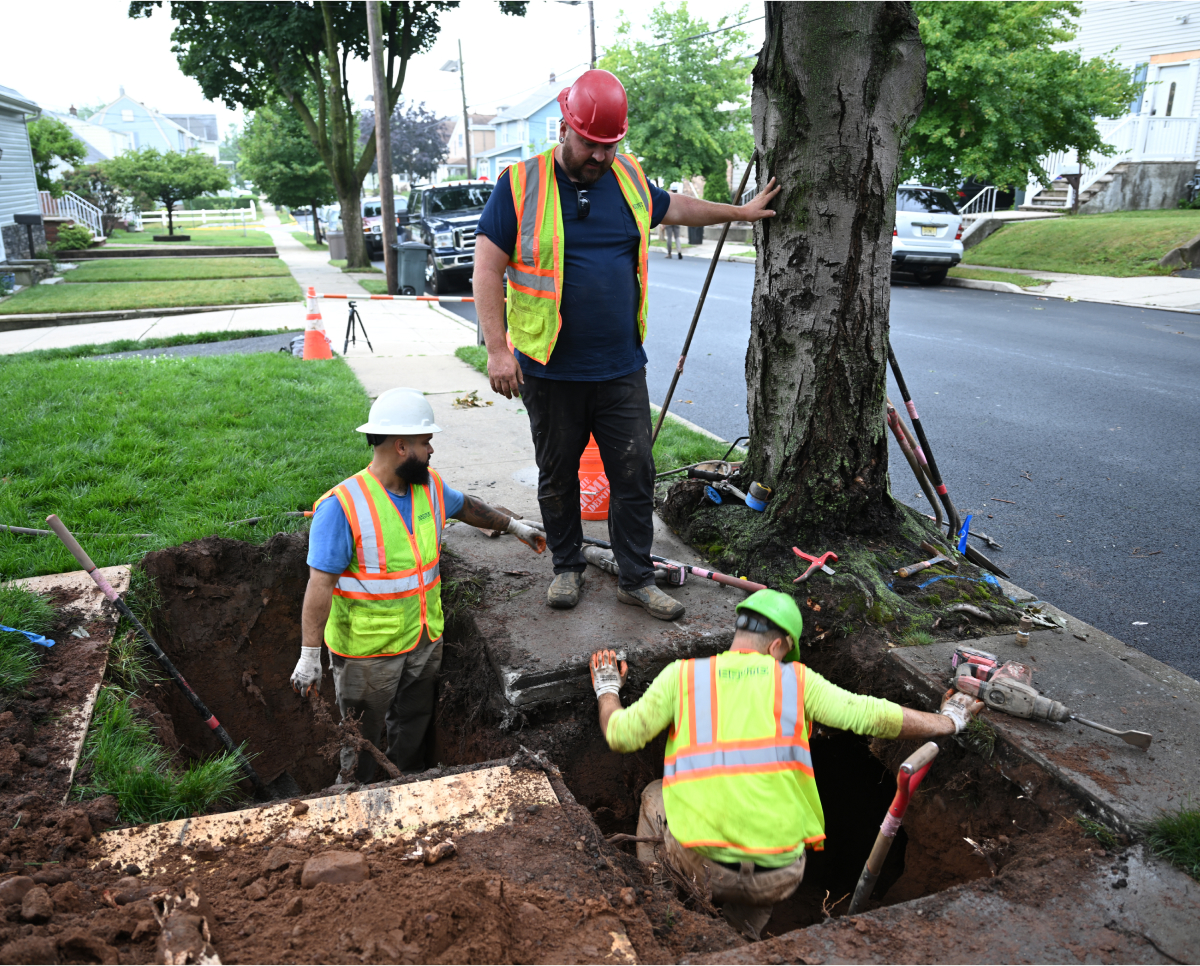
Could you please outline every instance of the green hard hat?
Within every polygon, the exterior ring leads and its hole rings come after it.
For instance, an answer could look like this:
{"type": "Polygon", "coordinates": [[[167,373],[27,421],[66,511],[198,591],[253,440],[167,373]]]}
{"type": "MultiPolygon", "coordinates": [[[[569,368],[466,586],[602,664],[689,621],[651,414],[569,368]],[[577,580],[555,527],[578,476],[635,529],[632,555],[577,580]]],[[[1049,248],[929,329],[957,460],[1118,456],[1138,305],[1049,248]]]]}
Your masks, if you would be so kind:
{"type": "Polygon", "coordinates": [[[781,629],[791,638],[792,646],[787,655],[783,658],[784,662],[798,660],[800,656],[799,644],[803,627],[802,615],[796,602],[790,595],[776,590],[764,589],[754,593],[736,605],[735,612],[747,610],[762,616],[781,629]]]}

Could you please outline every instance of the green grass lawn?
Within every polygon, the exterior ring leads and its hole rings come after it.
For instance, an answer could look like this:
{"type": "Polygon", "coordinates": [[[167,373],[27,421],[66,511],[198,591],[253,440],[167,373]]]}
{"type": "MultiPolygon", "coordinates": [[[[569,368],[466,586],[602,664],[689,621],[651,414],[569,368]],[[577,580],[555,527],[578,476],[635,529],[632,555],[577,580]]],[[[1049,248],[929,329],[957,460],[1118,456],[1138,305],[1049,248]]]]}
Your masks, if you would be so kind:
{"type": "Polygon", "coordinates": [[[1131,211],[1099,215],[1081,215],[1008,224],[969,251],[966,259],[974,264],[999,267],[1123,277],[1170,274],[1156,263],[1168,250],[1185,242],[1200,232],[1200,211],[1184,210],[1156,211],[1131,211]]]}
{"type": "MultiPolygon", "coordinates": [[[[722,443],[694,430],[673,418],[670,411],[654,446],[654,461],[659,472],[711,459],[720,459],[728,448],[728,443],[722,443]]],[[[482,374],[487,375],[487,347],[468,345],[455,350],[456,357],[472,366],[482,374]]],[[[652,419],[656,422],[659,407],[651,405],[652,419]]]]}
{"type": "Polygon", "coordinates": [[[285,263],[276,257],[236,257],[172,258],[161,257],[118,259],[101,259],[85,262],[65,274],[65,283],[181,280],[288,276],[290,272],[285,263]]]}
{"type": "Polygon", "coordinates": [[[162,338],[124,339],[102,344],[84,344],[70,347],[34,350],[20,354],[20,358],[45,360],[82,358],[121,352],[211,343],[302,331],[288,328],[271,329],[228,330],[176,335],[162,338]]]}
{"type": "MultiPolygon", "coordinates": [[[[55,618],[55,610],[45,598],[16,586],[0,584],[0,624],[46,636],[55,618]]],[[[35,673],[45,650],[43,646],[32,642],[22,634],[0,630],[0,694],[20,692],[35,673]]]]}
{"type": "MultiPolygon", "coordinates": [[[[265,232],[248,227],[243,235],[242,229],[203,229],[189,230],[182,232],[191,236],[189,242],[155,242],[152,236],[156,234],[167,234],[166,229],[153,224],[147,223],[145,232],[126,232],[116,229],[109,238],[107,244],[111,246],[131,245],[157,247],[168,247],[172,245],[235,246],[271,247],[274,243],[270,235],[265,232]]],[[[181,233],[178,225],[175,233],[181,233]]]]}
{"type": "Polygon", "coordinates": [[[20,292],[0,304],[0,315],[31,313],[75,312],[196,306],[204,306],[302,301],[303,297],[298,283],[290,276],[285,277],[113,283],[105,282],[48,285],[40,285],[20,292]]]}
{"type": "MultiPolygon", "coordinates": [[[[330,487],[365,466],[371,454],[355,429],[366,417],[370,402],[345,361],[305,362],[279,352],[211,357],[44,360],[26,355],[0,356],[0,523],[45,529],[45,516],[56,512],[72,530],[105,534],[154,533],[156,538],[88,537],[83,543],[98,566],[135,563],[148,551],[215,534],[259,542],[277,531],[307,527],[306,518],[272,517],[258,527],[225,527],[226,522],[308,506],[330,487]]],[[[0,579],[74,570],[78,566],[58,540],[0,532],[0,579]]]]}
{"type": "MultiPolygon", "coordinates": [[[[373,279],[358,280],[358,284],[369,293],[375,295],[384,295],[388,294],[386,281],[373,279]]],[[[422,292],[418,294],[426,294],[422,292]]]]}
{"type": "Polygon", "coordinates": [[[1195,879],[1200,880],[1200,809],[1182,809],[1175,813],[1168,813],[1153,821],[1147,829],[1147,842],[1153,851],[1174,863],[1195,879]]]}
{"type": "Polygon", "coordinates": [[[310,250],[315,251],[328,251],[328,245],[324,243],[318,243],[314,241],[313,236],[309,233],[301,231],[294,231],[290,233],[292,237],[298,241],[310,250]]]}
{"type": "Polygon", "coordinates": [[[948,272],[950,277],[1002,282],[1018,285],[1023,288],[1033,287],[1048,284],[1049,280],[1021,274],[989,271],[985,269],[955,267],[948,272]]]}

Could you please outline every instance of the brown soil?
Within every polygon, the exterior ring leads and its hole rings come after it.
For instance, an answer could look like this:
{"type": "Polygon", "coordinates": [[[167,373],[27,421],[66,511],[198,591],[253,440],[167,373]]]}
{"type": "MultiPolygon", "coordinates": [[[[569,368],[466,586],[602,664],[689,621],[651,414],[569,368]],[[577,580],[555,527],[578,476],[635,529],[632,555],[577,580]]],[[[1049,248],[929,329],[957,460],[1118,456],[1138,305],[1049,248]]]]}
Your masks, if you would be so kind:
{"type": "MultiPolygon", "coordinates": [[[[300,891],[292,868],[264,872],[262,847],[232,848],[190,872],[182,865],[137,888],[176,886],[192,873],[215,910],[214,944],[224,961],[613,961],[606,923],[620,918],[641,961],[673,961],[742,945],[722,921],[691,909],[666,881],[655,882],[625,847],[601,845],[600,832],[634,831],[641,789],[661,773],[663,738],[637,755],[613,754],[599,735],[593,701],[516,714],[505,703],[469,614],[487,582],[463,561],[447,556],[443,572],[448,622],[437,728],[430,738],[430,765],[457,766],[511,756],[523,747],[547,751],[580,804],[520,817],[514,825],[455,838],[460,856],[430,868],[402,862],[406,848],[351,841],[344,846],[368,852],[372,873],[368,883],[300,891]],[[633,889],[634,906],[620,900],[622,889],[633,889]]],[[[152,554],[143,562],[164,599],[153,623],[159,640],[235,739],[246,742],[265,781],[289,774],[306,793],[328,787],[337,769],[319,753],[335,736],[290,689],[305,581],[306,534],[277,535],[260,547],[215,537],[152,554]]],[[[1027,762],[1007,759],[999,746],[991,759],[947,741],[928,780],[914,798],[868,909],[891,905],[967,883],[992,881],[1061,847],[1061,821],[1079,806],[1027,762]]],[[[811,742],[830,836],[825,851],[811,854],[805,884],[792,899],[779,905],[766,931],[770,937],[842,914],[894,790],[894,771],[915,743],[875,742],[820,728],[811,742]]],[[[106,957],[111,946],[124,962],[152,961],[157,927],[136,928],[145,903],[106,904],[102,889],[114,887],[123,870],[82,871],[82,812],[64,813],[31,801],[25,840],[9,832],[0,849],[24,862],[47,860],[55,850],[80,887],[79,911],[69,911],[72,900],[46,925],[22,924],[18,907],[10,907],[0,942],[54,941],[63,961],[106,957]],[[75,841],[68,846],[62,824],[76,828],[75,841]]],[[[887,671],[883,631],[869,626],[845,638],[806,645],[805,663],[848,688],[909,703],[912,694],[887,671]]],[[[181,758],[212,754],[219,747],[194,712],[169,685],[155,689],[144,711],[181,758]]],[[[89,805],[91,828],[111,822],[111,802],[89,805]]],[[[40,956],[32,946],[4,946],[0,960],[40,956]]]]}
{"type": "MultiPolygon", "coordinates": [[[[90,807],[91,823],[80,807],[60,808],[69,786],[71,762],[77,733],[63,727],[67,714],[80,708],[103,674],[115,623],[115,613],[107,603],[103,616],[86,618],[74,603],[79,591],[49,595],[59,615],[48,636],[57,642],[52,648],[42,650],[40,668],[21,694],[0,696],[0,872],[34,870],[69,862],[96,828],[108,827],[117,817],[110,798],[90,807]],[[71,629],[82,627],[91,636],[80,638],[71,635],[71,629]]],[[[86,782],[86,773],[76,777],[86,782]]]]}

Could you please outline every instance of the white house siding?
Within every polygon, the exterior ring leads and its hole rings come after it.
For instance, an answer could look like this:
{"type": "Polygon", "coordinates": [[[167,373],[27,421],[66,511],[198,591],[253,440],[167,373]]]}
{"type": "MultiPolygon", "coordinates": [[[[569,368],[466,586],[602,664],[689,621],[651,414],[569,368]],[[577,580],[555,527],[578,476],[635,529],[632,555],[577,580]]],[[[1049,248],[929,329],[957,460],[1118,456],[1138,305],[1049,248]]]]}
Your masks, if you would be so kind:
{"type": "Polygon", "coordinates": [[[0,108],[0,149],[4,150],[0,162],[0,226],[13,224],[13,214],[38,214],[40,210],[33,160],[23,114],[0,108]]]}
{"type": "MultiPolygon", "coordinates": [[[[1189,53],[1188,61],[1200,60],[1200,3],[1189,0],[1106,0],[1085,4],[1080,18],[1078,35],[1068,46],[1079,48],[1086,58],[1108,57],[1127,67],[1149,64],[1155,56],[1189,53]]],[[[1192,69],[1191,116],[1200,114],[1200,70],[1192,69]]],[[[1141,109],[1148,112],[1157,93],[1156,85],[1147,89],[1141,109]]],[[[1156,66],[1150,68],[1149,81],[1155,80],[1156,66]]],[[[1196,148],[1200,157],[1200,142],[1196,148]]]]}

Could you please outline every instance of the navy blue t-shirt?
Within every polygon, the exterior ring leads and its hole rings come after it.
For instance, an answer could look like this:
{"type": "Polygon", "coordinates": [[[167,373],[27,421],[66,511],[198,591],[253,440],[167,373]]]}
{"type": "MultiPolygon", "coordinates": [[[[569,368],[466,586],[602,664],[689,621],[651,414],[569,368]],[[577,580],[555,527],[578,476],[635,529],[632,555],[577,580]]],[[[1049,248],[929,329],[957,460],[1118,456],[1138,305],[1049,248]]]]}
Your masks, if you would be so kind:
{"type": "MultiPolygon", "coordinates": [[[[640,293],[637,280],[639,231],[612,169],[586,190],[591,209],[587,218],[579,220],[577,188],[556,162],[555,167],[563,220],[564,238],[564,276],[561,309],[562,327],[549,361],[545,366],[516,351],[523,374],[559,380],[601,381],[623,377],[645,366],[648,359],[638,338],[637,315],[640,293]]],[[[506,170],[498,180],[476,229],[511,257],[517,242],[518,226],[509,176],[506,170]]],[[[651,183],[652,227],[656,227],[667,213],[672,195],[651,183]]]]}

